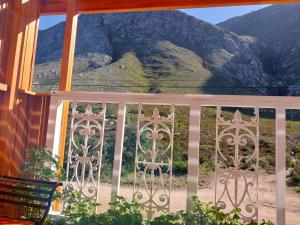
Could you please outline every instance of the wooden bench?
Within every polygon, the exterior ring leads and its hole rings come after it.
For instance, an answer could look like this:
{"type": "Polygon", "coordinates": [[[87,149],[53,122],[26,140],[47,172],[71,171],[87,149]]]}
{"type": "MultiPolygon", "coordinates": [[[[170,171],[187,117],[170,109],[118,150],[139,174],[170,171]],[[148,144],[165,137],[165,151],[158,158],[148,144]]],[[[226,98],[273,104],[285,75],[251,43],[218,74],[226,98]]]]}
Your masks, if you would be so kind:
{"type": "Polygon", "coordinates": [[[38,180],[31,180],[13,177],[3,176],[5,177],[0,177],[0,204],[4,204],[5,208],[13,206],[14,210],[9,211],[16,211],[16,215],[13,216],[9,215],[0,215],[0,224],[26,225],[30,225],[34,224],[39,225],[45,224],[44,223],[51,207],[51,203],[53,199],[55,191],[58,186],[62,186],[62,183],[42,181],[38,180]],[[13,218],[17,215],[18,218],[13,218]],[[26,214],[26,219],[23,218],[26,214]]]}

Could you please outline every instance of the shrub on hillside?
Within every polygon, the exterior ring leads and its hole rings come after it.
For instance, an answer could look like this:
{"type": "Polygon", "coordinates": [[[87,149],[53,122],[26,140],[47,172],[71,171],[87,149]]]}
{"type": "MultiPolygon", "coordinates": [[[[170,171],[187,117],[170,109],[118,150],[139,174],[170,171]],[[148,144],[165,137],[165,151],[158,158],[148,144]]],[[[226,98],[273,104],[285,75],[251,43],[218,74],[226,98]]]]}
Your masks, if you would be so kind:
{"type": "Polygon", "coordinates": [[[300,187],[300,153],[299,156],[297,158],[294,162],[294,167],[291,177],[292,184],[300,187]]]}
{"type": "Polygon", "coordinates": [[[187,161],[173,161],[173,165],[172,170],[173,168],[173,174],[177,176],[180,175],[186,175],[187,173],[188,165],[187,161]]]}

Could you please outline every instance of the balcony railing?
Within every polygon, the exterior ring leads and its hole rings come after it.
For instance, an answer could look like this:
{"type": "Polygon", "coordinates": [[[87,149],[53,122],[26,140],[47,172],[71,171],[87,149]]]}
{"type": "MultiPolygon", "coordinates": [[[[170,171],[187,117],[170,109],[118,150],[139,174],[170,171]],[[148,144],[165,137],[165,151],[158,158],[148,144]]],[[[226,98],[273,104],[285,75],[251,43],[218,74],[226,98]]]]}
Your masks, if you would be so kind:
{"type": "Polygon", "coordinates": [[[174,112],[179,105],[189,107],[188,167],[187,182],[187,211],[191,208],[191,195],[197,195],[199,166],[199,152],[201,128],[201,108],[208,106],[216,106],[216,141],[215,170],[216,175],[215,204],[225,208],[242,207],[241,217],[247,220],[258,220],[258,202],[257,189],[259,184],[258,180],[259,146],[259,108],[273,108],[276,112],[276,225],[285,225],[286,158],[286,109],[300,109],[300,97],[235,96],[213,95],[144,94],[136,93],[112,93],[60,92],[51,92],[51,99],[47,137],[47,146],[53,150],[53,154],[59,155],[59,149],[63,103],[65,101],[72,102],[72,110],[67,171],[68,178],[67,185],[74,185],[82,192],[83,196],[90,199],[99,200],[99,187],[104,134],[105,130],[106,106],[112,104],[118,104],[112,184],[112,199],[119,195],[126,113],[126,106],[131,105],[138,105],[137,128],[134,170],[135,174],[134,187],[134,198],[142,203],[149,219],[158,211],[168,211],[170,207],[170,197],[172,174],[173,143],[174,133],[174,112]],[[248,119],[242,118],[241,114],[237,109],[232,119],[224,119],[221,115],[223,107],[240,107],[253,108],[254,116],[248,119]],[[169,107],[169,115],[161,115],[158,108],[154,107],[152,115],[143,115],[143,109],[145,105],[156,105],[169,107]],[[93,113],[92,108],[88,105],[85,112],[78,112],[76,103],[82,103],[101,104],[97,113],[93,113]],[[234,150],[232,157],[223,154],[224,145],[234,150]],[[247,147],[250,153],[246,156],[240,153],[241,147],[247,147]],[[242,160],[246,161],[249,167],[243,170],[239,167],[242,160]],[[75,139],[75,135],[80,135],[83,141],[80,146],[75,139]],[[92,137],[98,141],[90,148],[89,140],[92,137]],[[244,190],[238,190],[240,182],[244,182],[244,190]],[[144,144],[141,140],[146,138],[149,144],[144,144]],[[89,153],[93,147],[94,156],[89,153]],[[230,203],[224,203],[225,196],[230,203]],[[158,143],[164,139],[164,144],[158,143]],[[232,189],[234,194],[230,195],[232,189]]]}

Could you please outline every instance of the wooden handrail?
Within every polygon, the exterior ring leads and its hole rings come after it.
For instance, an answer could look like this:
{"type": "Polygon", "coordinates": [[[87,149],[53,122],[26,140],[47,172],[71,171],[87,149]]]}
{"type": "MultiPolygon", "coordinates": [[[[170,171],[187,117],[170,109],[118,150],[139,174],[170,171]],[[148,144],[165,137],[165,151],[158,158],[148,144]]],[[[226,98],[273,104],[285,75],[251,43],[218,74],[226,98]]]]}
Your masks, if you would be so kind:
{"type": "Polygon", "coordinates": [[[48,92],[35,92],[23,89],[19,89],[19,93],[22,94],[24,94],[32,96],[50,96],[50,93],[48,92]]]}
{"type": "Polygon", "coordinates": [[[19,93],[23,94],[32,95],[30,96],[35,96],[36,94],[37,93],[27,90],[23,89],[19,89],[19,93]]]}
{"type": "Polygon", "coordinates": [[[6,92],[8,89],[8,85],[3,83],[0,83],[0,91],[6,92]]]}

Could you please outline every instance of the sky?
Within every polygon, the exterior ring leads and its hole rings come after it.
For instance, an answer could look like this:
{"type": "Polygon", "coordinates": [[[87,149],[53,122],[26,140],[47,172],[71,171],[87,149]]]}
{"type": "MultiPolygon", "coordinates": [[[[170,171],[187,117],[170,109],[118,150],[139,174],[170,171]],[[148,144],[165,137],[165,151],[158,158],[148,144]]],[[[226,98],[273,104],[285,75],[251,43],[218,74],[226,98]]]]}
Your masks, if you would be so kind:
{"type": "Polygon", "coordinates": [[[233,17],[240,16],[251,12],[268,6],[270,5],[253,5],[249,6],[245,6],[225,7],[205,8],[193,9],[186,9],[180,10],[188,14],[205,21],[215,24],[222,22],[233,17]]]}
{"type": "MultiPolygon", "coordinates": [[[[228,19],[236,16],[240,16],[248,13],[252,11],[260,9],[269,6],[267,5],[253,5],[249,6],[245,6],[225,7],[205,8],[193,9],[186,9],[180,10],[188,14],[205,21],[215,24],[222,22],[228,19]]],[[[65,16],[61,15],[57,16],[42,16],[40,20],[40,29],[43,30],[48,28],[60,22],[65,20],[65,16]]]]}

